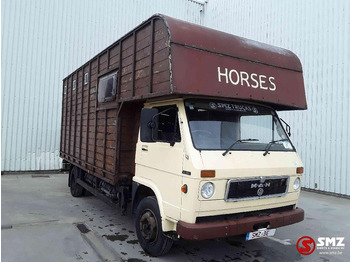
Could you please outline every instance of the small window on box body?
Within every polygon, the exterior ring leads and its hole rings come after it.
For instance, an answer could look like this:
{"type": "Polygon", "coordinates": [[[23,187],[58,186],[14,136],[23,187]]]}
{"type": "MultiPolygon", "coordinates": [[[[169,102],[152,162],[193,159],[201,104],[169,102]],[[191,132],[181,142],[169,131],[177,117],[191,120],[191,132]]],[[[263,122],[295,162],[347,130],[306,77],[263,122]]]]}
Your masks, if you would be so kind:
{"type": "Polygon", "coordinates": [[[73,80],[73,88],[71,89],[76,90],[76,80],[73,80]]]}
{"type": "Polygon", "coordinates": [[[84,78],[84,85],[88,84],[89,76],[89,74],[87,73],[85,73],[84,78]]]}
{"type": "Polygon", "coordinates": [[[99,78],[98,85],[98,102],[105,102],[112,101],[116,98],[117,86],[117,75],[118,71],[113,73],[99,78]]]}

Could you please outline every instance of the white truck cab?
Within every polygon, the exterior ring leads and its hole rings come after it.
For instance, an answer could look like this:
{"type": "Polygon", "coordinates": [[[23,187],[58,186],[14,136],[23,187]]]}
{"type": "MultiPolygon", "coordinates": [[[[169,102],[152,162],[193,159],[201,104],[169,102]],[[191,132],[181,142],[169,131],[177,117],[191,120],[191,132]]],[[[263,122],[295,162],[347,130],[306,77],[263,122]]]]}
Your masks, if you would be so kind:
{"type": "Polygon", "coordinates": [[[302,221],[304,217],[304,210],[296,208],[299,195],[303,169],[303,165],[279,117],[273,108],[257,103],[207,97],[187,97],[165,101],[147,102],[141,114],[140,134],[136,151],[136,172],[133,178],[135,190],[140,184],[149,187],[155,194],[159,207],[163,232],[176,232],[177,235],[187,239],[199,240],[239,235],[265,228],[274,228],[302,221]]]}

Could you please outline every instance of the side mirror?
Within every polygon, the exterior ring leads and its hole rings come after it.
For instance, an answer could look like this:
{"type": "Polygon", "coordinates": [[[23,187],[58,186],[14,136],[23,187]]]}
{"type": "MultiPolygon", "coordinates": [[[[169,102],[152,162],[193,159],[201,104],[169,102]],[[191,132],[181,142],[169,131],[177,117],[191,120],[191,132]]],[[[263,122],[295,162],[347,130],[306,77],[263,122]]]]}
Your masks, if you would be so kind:
{"type": "Polygon", "coordinates": [[[289,137],[291,136],[291,130],[290,126],[287,122],[280,118],[280,119],[285,125],[286,126],[285,129],[289,137]]]}
{"type": "Polygon", "coordinates": [[[157,124],[155,117],[158,113],[158,109],[152,108],[143,108],[141,111],[140,131],[140,138],[142,142],[152,142],[156,141],[153,138],[154,130],[156,130],[157,124]]]}

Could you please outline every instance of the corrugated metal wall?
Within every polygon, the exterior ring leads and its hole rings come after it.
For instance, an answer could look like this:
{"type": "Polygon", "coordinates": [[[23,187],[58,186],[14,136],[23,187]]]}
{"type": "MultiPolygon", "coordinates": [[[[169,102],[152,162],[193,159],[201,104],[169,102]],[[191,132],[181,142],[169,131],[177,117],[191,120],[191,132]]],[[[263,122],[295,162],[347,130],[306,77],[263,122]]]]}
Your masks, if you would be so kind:
{"type": "Polygon", "coordinates": [[[203,6],[194,1],[182,0],[175,1],[169,0],[138,0],[130,1],[102,0],[98,1],[94,0],[36,0],[32,1],[12,0],[2,0],[2,62],[2,147],[1,170],[9,171],[20,170],[44,170],[61,168],[61,160],[59,154],[61,103],[61,82],[64,77],[109,45],[117,40],[126,33],[155,13],[161,13],[200,24],[201,20],[201,10],[203,6]]]}
{"type": "Polygon", "coordinates": [[[300,154],[305,166],[304,187],[336,193],[350,195],[350,146],[350,19],[350,0],[345,0],[281,1],[267,0],[263,1],[249,0],[218,0],[210,2],[205,6],[204,25],[216,29],[281,47],[291,50],[298,55],[302,62],[309,110],[308,111],[281,113],[280,116],[289,122],[292,127],[292,139],[300,154]]]}
{"type": "Polygon", "coordinates": [[[145,19],[157,12],[263,42],[289,49],[296,53],[303,63],[309,111],[280,113],[292,125],[292,138],[305,164],[305,173],[304,186],[309,188],[350,195],[350,178],[346,177],[350,170],[350,123],[350,49],[350,2],[346,0],[331,1],[325,0],[302,1],[257,0],[209,0],[205,6],[191,0],[141,0],[127,1],[103,0],[99,1],[91,0],[36,0],[32,1],[10,0],[2,0],[2,170],[35,170],[58,169],[62,165],[58,156],[61,96],[61,80],[69,73],[145,19]]]}

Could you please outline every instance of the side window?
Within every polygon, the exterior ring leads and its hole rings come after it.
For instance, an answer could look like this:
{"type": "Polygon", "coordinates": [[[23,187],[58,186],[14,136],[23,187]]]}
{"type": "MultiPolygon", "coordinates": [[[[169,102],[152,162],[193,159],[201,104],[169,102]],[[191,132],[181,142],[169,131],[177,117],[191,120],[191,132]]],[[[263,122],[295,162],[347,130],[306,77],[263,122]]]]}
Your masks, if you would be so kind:
{"type": "Polygon", "coordinates": [[[113,73],[99,78],[98,83],[98,102],[106,102],[115,100],[117,91],[117,77],[118,72],[113,73]]]}
{"type": "Polygon", "coordinates": [[[157,124],[158,129],[156,135],[156,139],[157,141],[166,142],[172,141],[176,142],[180,142],[181,140],[178,117],[178,110],[177,108],[174,104],[173,106],[155,107],[157,108],[159,113],[158,118],[158,126],[157,124]]]}

